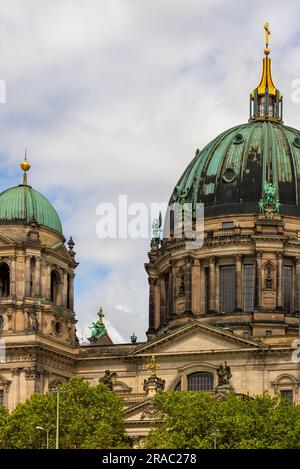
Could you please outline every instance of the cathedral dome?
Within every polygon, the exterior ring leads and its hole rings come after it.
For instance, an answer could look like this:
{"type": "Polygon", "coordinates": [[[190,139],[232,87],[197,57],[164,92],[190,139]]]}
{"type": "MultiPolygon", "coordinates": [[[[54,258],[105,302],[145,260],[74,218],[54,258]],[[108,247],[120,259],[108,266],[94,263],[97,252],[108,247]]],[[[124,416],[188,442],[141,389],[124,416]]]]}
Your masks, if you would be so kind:
{"type": "Polygon", "coordinates": [[[276,187],[280,204],[280,213],[290,215],[300,215],[300,207],[299,203],[300,195],[300,131],[283,125],[280,121],[264,119],[256,119],[252,121],[232,128],[219,135],[201,151],[197,150],[196,155],[184,172],[173,191],[170,202],[191,203],[204,203],[206,216],[212,216],[242,213],[252,213],[258,211],[258,203],[263,194],[263,186],[266,181],[271,182],[276,187]]]}
{"type": "Polygon", "coordinates": [[[300,131],[284,125],[282,121],[282,105],[283,97],[274,84],[271,72],[271,63],[269,45],[269,24],[265,23],[266,39],[265,56],[262,63],[262,73],[260,83],[250,94],[250,115],[248,123],[234,127],[220,134],[201,151],[197,150],[195,157],[185,171],[173,191],[170,202],[188,203],[193,204],[204,203],[206,217],[231,214],[257,213],[259,201],[263,198],[265,188],[271,184],[279,206],[281,214],[290,215],[300,215],[300,207],[299,203],[300,193],[300,131]]]}
{"type": "Polygon", "coordinates": [[[55,209],[47,198],[27,184],[27,176],[26,172],[31,168],[25,156],[25,160],[20,165],[24,172],[23,183],[15,187],[9,188],[0,193],[0,224],[4,224],[18,222],[29,223],[34,219],[38,224],[54,230],[62,235],[62,227],[60,219],[55,209]]]}

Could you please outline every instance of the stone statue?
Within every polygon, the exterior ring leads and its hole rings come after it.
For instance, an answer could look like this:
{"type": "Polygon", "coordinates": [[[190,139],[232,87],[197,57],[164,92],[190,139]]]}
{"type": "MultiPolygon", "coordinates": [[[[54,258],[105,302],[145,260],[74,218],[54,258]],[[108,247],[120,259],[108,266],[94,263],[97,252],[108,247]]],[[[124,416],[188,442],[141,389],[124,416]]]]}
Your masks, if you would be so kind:
{"type": "Polygon", "coordinates": [[[275,214],[279,214],[280,204],[279,200],[278,199],[278,192],[276,188],[273,183],[265,181],[263,188],[263,196],[258,203],[259,207],[259,212],[262,213],[270,214],[271,213],[275,214]]]}
{"type": "Polygon", "coordinates": [[[30,320],[30,325],[29,329],[35,331],[39,330],[38,329],[38,325],[37,312],[33,309],[32,308],[28,310],[27,313],[30,320]]]}
{"type": "Polygon", "coordinates": [[[99,379],[99,383],[102,383],[108,386],[109,390],[112,391],[113,389],[113,387],[116,381],[117,375],[116,371],[112,373],[110,370],[105,370],[105,372],[104,376],[99,379]]]}
{"type": "Polygon", "coordinates": [[[161,212],[159,212],[159,216],[158,218],[153,220],[152,227],[152,238],[155,239],[159,239],[160,237],[161,228],[162,224],[162,216],[161,212]]]}
{"type": "Polygon", "coordinates": [[[226,360],[224,364],[223,366],[223,363],[221,363],[217,370],[218,380],[218,386],[226,386],[230,385],[230,382],[229,381],[232,376],[230,366],[228,366],[226,360]]]}

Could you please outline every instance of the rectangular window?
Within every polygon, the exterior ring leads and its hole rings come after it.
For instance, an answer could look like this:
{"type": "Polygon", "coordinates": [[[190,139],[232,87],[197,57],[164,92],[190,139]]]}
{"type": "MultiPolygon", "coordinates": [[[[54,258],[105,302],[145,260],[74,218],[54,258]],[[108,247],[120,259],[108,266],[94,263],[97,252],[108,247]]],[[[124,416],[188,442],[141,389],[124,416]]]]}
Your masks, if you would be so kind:
{"type": "Polygon", "coordinates": [[[4,406],[4,391],[3,389],[1,390],[0,388],[0,406],[4,406]]]}
{"type": "Polygon", "coordinates": [[[287,398],[290,404],[293,404],[293,390],[289,389],[291,390],[281,390],[280,392],[283,397],[287,398]]]}
{"type": "Polygon", "coordinates": [[[291,312],[292,306],[292,291],[293,271],[293,267],[291,266],[285,266],[283,267],[284,281],[284,308],[286,312],[291,312]]]}
{"type": "Polygon", "coordinates": [[[253,311],[254,307],[254,289],[255,285],[254,272],[254,268],[253,264],[245,264],[244,267],[244,276],[243,295],[244,311],[253,311]]]}
{"type": "Polygon", "coordinates": [[[236,279],[236,270],[234,264],[229,266],[221,266],[220,269],[220,312],[233,312],[235,308],[235,301],[236,279]]]}
{"type": "Polygon", "coordinates": [[[204,270],[205,276],[205,312],[207,313],[209,310],[209,298],[210,294],[209,279],[209,268],[205,268],[204,270]]]}
{"type": "Polygon", "coordinates": [[[227,229],[234,228],[234,221],[228,221],[226,222],[222,222],[222,229],[227,229]]]}

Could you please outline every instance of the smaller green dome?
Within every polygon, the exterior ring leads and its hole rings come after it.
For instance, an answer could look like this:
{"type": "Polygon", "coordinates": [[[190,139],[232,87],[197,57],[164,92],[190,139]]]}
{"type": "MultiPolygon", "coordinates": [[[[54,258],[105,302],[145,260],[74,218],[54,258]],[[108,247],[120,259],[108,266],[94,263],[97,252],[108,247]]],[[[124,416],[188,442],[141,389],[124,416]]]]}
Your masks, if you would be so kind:
{"type": "Polygon", "coordinates": [[[62,227],[60,219],[55,209],[49,201],[40,193],[27,184],[23,184],[8,189],[0,193],[0,224],[6,223],[19,222],[28,223],[34,218],[38,224],[54,230],[62,234],[62,227]]]}

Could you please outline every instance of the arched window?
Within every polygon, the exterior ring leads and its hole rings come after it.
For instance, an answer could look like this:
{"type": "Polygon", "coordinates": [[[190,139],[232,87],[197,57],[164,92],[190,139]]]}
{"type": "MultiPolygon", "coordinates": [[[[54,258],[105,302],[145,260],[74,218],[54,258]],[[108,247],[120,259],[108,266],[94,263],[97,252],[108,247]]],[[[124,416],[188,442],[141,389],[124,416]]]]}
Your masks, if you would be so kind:
{"type": "Polygon", "coordinates": [[[197,372],[190,374],[188,377],[188,391],[209,391],[213,390],[213,374],[208,372],[197,372]]]}
{"type": "Polygon", "coordinates": [[[181,391],[181,381],[178,381],[174,388],[174,391],[181,391]]]}
{"type": "Polygon", "coordinates": [[[60,287],[60,277],[57,271],[56,270],[52,270],[54,271],[51,271],[51,301],[56,304],[57,304],[58,300],[58,296],[60,287]]]}
{"type": "Polygon", "coordinates": [[[4,319],[2,315],[0,315],[0,337],[1,337],[3,332],[4,326],[4,319]]]}
{"type": "Polygon", "coordinates": [[[0,266],[0,297],[5,297],[9,296],[10,288],[10,270],[7,264],[3,262],[0,266]]]}

